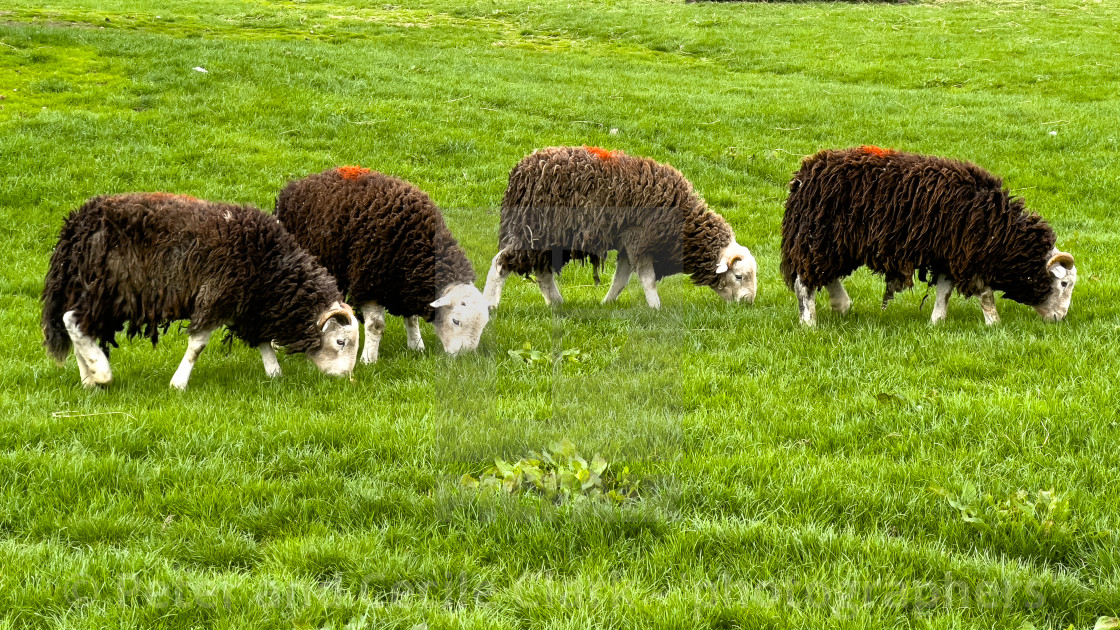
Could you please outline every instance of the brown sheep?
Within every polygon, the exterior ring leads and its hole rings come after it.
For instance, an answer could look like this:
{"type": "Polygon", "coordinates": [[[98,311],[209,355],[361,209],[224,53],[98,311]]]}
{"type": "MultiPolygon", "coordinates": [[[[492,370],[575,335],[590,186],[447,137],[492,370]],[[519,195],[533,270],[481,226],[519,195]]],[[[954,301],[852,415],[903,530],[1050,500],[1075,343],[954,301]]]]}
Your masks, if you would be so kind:
{"type": "Polygon", "coordinates": [[[1034,307],[1043,318],[1056,322],[1067,314],[1077,274],[1072,255],[1056,250],[1054,233],[1042,218],[1025,210],[1023,201],[1005,190],[1000,179],[972,163],[865,146],[842,150],[824,150],[805,159],[791,183],[782,226],[782,276],[799,299],[802,322],[815,325],[815,292],[827,287],[832,308],[843,314],[850,308],[850,300],[840,280],[862,265],[885,276],[887,288],[883,301],[884,309],[896,291],[912,286],[915,271],[923,281],[937,284],[932,323],[945,319],[952,288],[966,296],[979,295],[987,324],[998,323],[993,291],[1003,291],[1006,298],[1034,307]]]}
{"type": "Polygon", "coordinates": [[[69,216],[64,224],[46,276],[41,324],[48,354],[61,364],[73,345],[82,382],[86,387],[107,386],[112,378],[107,352],[127,322],[127,336],[144,335],[154,344],[170,322],[189,319],[187,351],[170,384],[184,390],[195,362],[217,327],[224,325],[234,336],[259,349],[269,377],[281,374],[272,343],[306,354],[326,375],[346,375],[354,370],[359,332],[355,317],[327,271],[302,249],[274,218],[252,207],[210,202],[165,192],[94,197],[69,216]]]}
{"type": "Polygon", "coordinates": [[[540,150],[522,159],[511,172],[501,210],[499,249],[488,274],[484,296],[496,307],[508,274],[535,275],[547,305],[563,302],[554,278],[569,260],[590,260],[598,273],[598,265],[610,250],[618,250],[617,271],[603,303],[615,301],[636,269],[650,308],[661,307],[656,285],[662,277],[684,272],[699,286],[709,286],[725,300],[753,302],[757,288],[757,264],[748,249],[736,243],[732,229],[722,217],[709,210],[687,179],[673,167],[648,159],[593,147],[556,147],[540,150]]]}
{"type": "Polygon", "coordinates": [[[365,364],[376,361],[385,323],[385,311],[405,318],[408,347],[423,351],[418,318],[431,321],[447,353],[452,354],[476,348],[489,317],[488,306],[473,283],[476,277],[469,260],[447,227],[439,209],[423,191],[408,182],[356,166],[344,166],[290,182],[277,198],[275,215],[305,249],[317,256],[336,278],[340,288],[363,313],[367,335],[361,358],[365,364]]]}

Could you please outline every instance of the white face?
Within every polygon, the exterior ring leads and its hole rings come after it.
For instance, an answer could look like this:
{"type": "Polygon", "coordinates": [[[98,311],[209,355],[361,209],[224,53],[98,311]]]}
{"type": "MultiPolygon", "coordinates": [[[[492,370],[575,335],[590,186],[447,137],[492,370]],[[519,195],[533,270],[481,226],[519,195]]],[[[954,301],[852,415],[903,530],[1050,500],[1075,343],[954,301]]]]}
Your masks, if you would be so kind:
{"type": "Polygon", "coordinates": [[[347,376],[352,374],[356,361],[359,342],[359,325],[352,312],[338,310],[337,304],[328,311],[333,311],[320,330],[321,348],[308,353],[308,357],[320,371],[329,376],[347,376]]]}
{"type": "Polygon", "coordinates": [[[1060,252],[1054,251],[1052,255],[1049,271],[1051,283],[1051,293],[1046,301],[1035,307],[1040,316],[1049,321],[1059,321],[1065,317],[1068,312],[1077,275],[1076,268],[1071,257],[1065,258],[1060,258],[1055,263],[1054,256],[1061,256],[1060,252]]]}
{"type": "Polygon", "coordinates": [[[454,355],[462,351],[469,351],[477,348],[482,333],[489,320],[489,303],[483,297],[481,291],[469,284],[459,284],[451,287],[442,297],[431,304],[435,311],[433,326],[447,353],[454,355]]]}
{"type": "Polygon", "coordinates": [[[716,271],[720,276],[719,281],[713,288],[719,296],[726,301],[733,302],[745,301],[753,304],[757,290],[757,263],[747,248],[733,242],[724,251],[716,271]]]}

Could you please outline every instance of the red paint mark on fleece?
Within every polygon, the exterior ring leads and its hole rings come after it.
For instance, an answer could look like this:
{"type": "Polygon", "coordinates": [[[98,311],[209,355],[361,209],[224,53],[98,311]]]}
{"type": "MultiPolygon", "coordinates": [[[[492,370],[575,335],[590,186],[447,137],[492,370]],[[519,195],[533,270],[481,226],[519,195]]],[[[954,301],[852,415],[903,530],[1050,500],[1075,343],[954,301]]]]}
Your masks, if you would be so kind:
{"type": "Polygon", "coordinates": [[[878,146],[864,145],[859,148],[865,153],[881,157],[885,157],[894,153],[894,149],[884,149],[878,146]]]}
{"type": "Polygon", "coordinates": [[[348,180],[356,180],[364,175],[369,173],[370,169],[359,166],[343,166],[336,169],[342,178],[348,180]]]}
{"type": "Polygon", "coordinates": [[[605,161],[611,160],[622,154],[622,152],[617,150],[612,151],[597,147],[583,146],[587,151],[599,159],[605,161]]]}
{"type": "Polygon", "coordinates": [[[148,201],[180,200],[194,202],[199,200],[195,197],[187,195],[164,192],[154,192],[150,193],[146,193],[142,196],[148,201]]]}

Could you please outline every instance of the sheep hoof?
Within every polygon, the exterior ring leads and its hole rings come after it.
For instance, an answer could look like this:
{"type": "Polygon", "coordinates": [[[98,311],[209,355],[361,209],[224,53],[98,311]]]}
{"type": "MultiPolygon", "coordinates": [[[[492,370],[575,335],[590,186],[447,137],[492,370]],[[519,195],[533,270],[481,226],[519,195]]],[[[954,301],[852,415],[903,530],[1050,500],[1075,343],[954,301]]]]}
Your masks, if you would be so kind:
{"type": "Polygon", "coordinates": [[[89,369],[87,373],[82,375],[82,384],[86,389],[91,390],[99,388],[104,389],[108,388],[112,381],[112,373],[108,370],[89,369]]]}
{"type": "Polygon", "coordinates": [[[87,390],[91,391],[108,389],[111,383],[111,377],[105,378],[101,378],[95,375],[91,375],[81,381],[82,386],[87,390]]]}

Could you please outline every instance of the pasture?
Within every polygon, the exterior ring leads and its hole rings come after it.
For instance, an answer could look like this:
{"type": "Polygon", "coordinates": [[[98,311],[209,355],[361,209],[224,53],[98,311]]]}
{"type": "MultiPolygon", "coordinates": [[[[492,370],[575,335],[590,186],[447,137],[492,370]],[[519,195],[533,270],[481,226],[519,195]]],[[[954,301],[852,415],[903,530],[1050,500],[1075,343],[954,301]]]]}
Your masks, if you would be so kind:
{"type": "Polygon", "coordinates": [[[250,0],[5,0],[0,18],[0,627],[545,628],[919,627],[1084,628],[1120,613],[1120,274],[1120,99],[1120,4],[1103,0],[930,0],[907,4],[598,2],[401,0],[394,4],[250,0]],[[96,193],[161,190],[270,208],[287,180],[341,164],[359,164],[408,179],[432,195],[482,278],[496,249],[499,205],[510,167],[533,149],[557,144],[596,145],[667,161],[682,171],[759,260],[759,298],[753,306],[729,305],[678,275],[660,283],[661,312],[648,310],[635,279],[616,304],[603,307],[589,268],[571,266],[559,281],[567,303],[550,311],[533,283],[512,277],[475,354],[450,359],[426,323],[424,355],[409,352],[400,318],[390,318],[377,365],[358,365],[354,383],[324,378],[301,356],[280,357],[285,376],[270,382],[254,348],[213,343],[200,358],[186,393],[167,387],[187,341],[174,325],[158,346],[125,340],[113,351],[114,385],[92,394],[80,388],[74,359],[57,368],[40,348],[39,299],[52,247],[65,214],[96,193]],[[1059,246],[1077,258],[1079,280],[1067,320],[1047,325],[1030,308],[999,299],[1001,324],[985,329],[977,300],[952,299],[948,321],[932,329],[923,283],[881,311],[882,280],[863,270],[846,283],[855,305],[846,319],[830,313],[821,295],[817,329],[798,324],[796,300],[778,276],[779,228],[788,180],[804,154],[863,143],[972,160],[997,174],[1055,227],[1059,246]],[[639,481],[635,498],[556,501],[533,492],[486,492],[463,485],[500,459],[514,462],[565,438],[639,481]]]}

